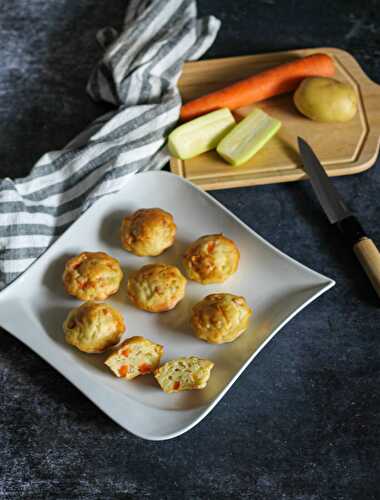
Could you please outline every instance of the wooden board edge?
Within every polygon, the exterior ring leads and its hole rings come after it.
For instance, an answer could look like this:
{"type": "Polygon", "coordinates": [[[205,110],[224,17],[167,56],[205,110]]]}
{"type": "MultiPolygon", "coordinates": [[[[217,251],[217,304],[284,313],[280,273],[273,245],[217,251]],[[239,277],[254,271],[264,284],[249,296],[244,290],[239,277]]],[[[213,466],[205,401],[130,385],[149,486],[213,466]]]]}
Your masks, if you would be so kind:
{"type": "Polygon", "coordinates": [[[170,160],[170,168],[171,172],[181,177],[186,178],[184,174],[184,168],[183,161],[177,158],[173,157],[171,157],[170,160]]]}
{"type": "Polygon", "coordinates": [[[278,57],[279,58],[293,55],[297,56],[301,55],[303,57],[306,55],[316,53],[316,52],[331,51],[338,50],[336,51],[346,52],[342,49],[340,49],[325,47],[321,48],[317,47],[316,48],[312,48],[294,49],[260,53],[258,54],[250,54],[238,56],[230,56],[218,58],[203,59],[196,61],[191,61],[185,62],[184,67],[190,68],[200,66],[223,62],[227,63],[232,60],[239,61],[247,61],[254,57],[255,59],[260,60],[264,60],[268,58],[278,57]]]}
{"type": "MultiPolygon", "coordinates": [[[[187,179],[202,189],[206,191],[226,189],[231,189],[245,187],[293,182],[308,179],[308,177],[302,169],[292,169],[288,171],[282,171],[279,173],[266,174],[262,176],[258,176],[254,177],[251,175],[246,178],[236,176],[236,180],[231,178],[224,182],[221,182],[217,179],[207,178],[200,180],[195,180],[187,179]]],[[[342,172],[342,169],[330,170],[327,172],[330,177],[338,177],[359,174],[371,168],[374,162],[370,163],[367,165],[361,165],[354,167],[353,166],[349,172],[346,171],[342,172]]]]}
{"type": "Polygon", "coordinates": [[[373,86],[378,89],[379,94],[380,92],[380,85],[369,77],[364,70],[360,64],[351,53],[343,49],[335,47],[323,47],[317,50],[329,52],[333,54],[338,56],[343,59],[349,60],[353,67],[359,72],[360,72],[361,80],[366,83],[373,86]]]}

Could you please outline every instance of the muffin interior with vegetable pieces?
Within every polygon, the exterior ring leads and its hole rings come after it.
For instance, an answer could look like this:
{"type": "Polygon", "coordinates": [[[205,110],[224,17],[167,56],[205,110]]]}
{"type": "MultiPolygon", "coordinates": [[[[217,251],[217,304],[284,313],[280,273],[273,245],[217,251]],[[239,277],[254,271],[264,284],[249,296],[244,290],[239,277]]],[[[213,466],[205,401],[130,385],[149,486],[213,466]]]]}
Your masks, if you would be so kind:
{"type": "Polygon", "coordinates": [[[163,353],[163,346],[155,343],[141,336],[135,336],[126,340],[118,347],[117,351],[113,353],[106,359],[105,363],[116,376],[130,380],[140,375],[151,373],[159,366],[161,357],[163,353]]]}
{"type": "Polygon", "coordinates": [[[65,321],[63,326],[66,342],[78,348],[80,351],[88,353],[99,353],[119,343],[121,337],[125,330],[125,326],[123,316],[114,308],[107,304],[89,301],[70,311],[65,321]]]}
{"type": "Polygon", "coordinates": [[[237,271],[240,258],[240,252],[234,241],[226,237],[222,234],[204,235],[194,242],[186,251],[183,258],[183,265],[189,279],[205,284],[221,283],[225,281],[237,271]]]}
{"type": "Polygon", "coordinates": [[[176,233],[176,226],[174,222],[173,216],[169,213],[159,208],[150,208],[146,209],[141,209],[128,216],[123,219],[120,232],[122,245],[124,249],[138,256],[158,256],[174,244],[176,233]]]}
{"type": "Polygon", "coordinates": [[[104,300],[116,293],[119,289],[123,277],[123,273],[118,260],[103,252],[83,252],[78,255],[70,259],[66,263],[63,275],[63,281],[65,289],[69,294],[82,301],[93,300],[104,300]]]}
{"type": "Polygon", "coordinates": [[[154,376],[164,392],[169,393],[205,388],[208,382],[214,363],[206,359],[202,359],[194,356],[189,357],[183,357],[169,361],[164,364],[154,371],[154,376]]]}

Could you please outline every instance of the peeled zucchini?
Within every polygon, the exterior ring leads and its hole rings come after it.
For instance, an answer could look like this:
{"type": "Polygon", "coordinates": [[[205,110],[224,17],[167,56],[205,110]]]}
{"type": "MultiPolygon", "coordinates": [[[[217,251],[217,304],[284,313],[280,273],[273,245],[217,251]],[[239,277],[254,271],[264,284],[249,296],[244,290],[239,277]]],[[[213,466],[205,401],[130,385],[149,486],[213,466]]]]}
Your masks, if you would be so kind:
{"type": "Polygon", "coordinates": [[[271,139],[281,126],[281,122],[271,117],[261,110],[256,108],[250,113],[229,132],[221,141],[217,147],[218,154],[231,164],[237,166],[247,161],[271,139]]]}
{"type": "Polygon", "coordinates": [[[212,112],[197,118],[179,126],[171,132],[168,138],[168,147],[171,155],[181,159],[188,159],[215,148],[220,141],[232,128],[235,124],[235,120],[229,109],[223,107],[222,109],[212,112]]]}

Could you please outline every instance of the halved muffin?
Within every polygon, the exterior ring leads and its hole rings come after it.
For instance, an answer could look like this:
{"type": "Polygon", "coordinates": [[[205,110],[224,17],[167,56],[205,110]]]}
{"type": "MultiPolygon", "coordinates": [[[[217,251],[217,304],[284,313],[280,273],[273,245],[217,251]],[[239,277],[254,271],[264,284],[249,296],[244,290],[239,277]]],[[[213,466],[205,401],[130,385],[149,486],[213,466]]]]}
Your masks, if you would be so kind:
{"type": "Polygon", "coordinates": [[[210,377],[211,371],[214,366],[213,362],[193,356],[189,357],[183,357],[169,361],[164,364],[154,371],[154,376],[164,392],[168,393],[184,391],[196,389],[201,389],[205,388],[210,377]]]}
{"type": "Polygon", "coordinates": [[[141,336],[135,336],[126,340],[119,346],[117,350],[106,359],[105,363],[117,377],[130,380],[140,375],[151,373],[159,366],[161,357],[163,353],[163,346],[155,343],[141,336]]]}

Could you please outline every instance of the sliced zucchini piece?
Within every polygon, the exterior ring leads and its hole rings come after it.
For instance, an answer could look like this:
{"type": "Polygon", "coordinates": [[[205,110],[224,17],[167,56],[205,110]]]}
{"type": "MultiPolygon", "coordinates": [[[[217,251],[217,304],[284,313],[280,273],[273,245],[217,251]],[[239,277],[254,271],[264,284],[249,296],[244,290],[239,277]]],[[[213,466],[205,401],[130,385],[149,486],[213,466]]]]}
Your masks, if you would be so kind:
{"type": "Polygon", "coordinates": [[[225,136],[217,146],[217,153],[221,156],[229,163],[235,166],[241,165],[246,162],[268,142],[281,127],[281,122],[271,117],[260,109],[255,108],[225,136]]]}
{"type": "Polygon", "coordinates": [[[210,150],[214,149],[221,140],[232,128],[236,123],[232,114],[228,108],[223,108],[197,118],[181,125],[172,131],[168,138],[168,147],[171,154],[176,157],[182,159],[188,159],[210,150]]]}

